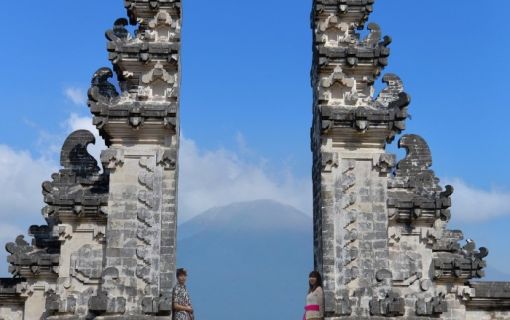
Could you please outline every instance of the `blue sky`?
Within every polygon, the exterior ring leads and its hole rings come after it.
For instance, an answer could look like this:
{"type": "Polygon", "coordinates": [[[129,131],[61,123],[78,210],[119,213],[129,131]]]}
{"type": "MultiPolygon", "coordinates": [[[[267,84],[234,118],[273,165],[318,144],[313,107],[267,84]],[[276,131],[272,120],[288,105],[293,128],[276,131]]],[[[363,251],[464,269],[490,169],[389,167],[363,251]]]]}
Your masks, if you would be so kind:
{"type": "MultiPolygon", "coordinates": [[[[183,158],[186,162],[181,177],[181,212],[184,220],[210,207],[233,201],[271,196],[309,212],[311,206],[309,129],[311,121],[311,92],[309,74],[311,60],[310,1],[297,0],[189,0],[184,3],[182,98],[183,158]]],[[[444,180],[456,183],[453,228],[462,228],[467,236],[490,248],[489,264],[502,271],[509,265],[507,230],[510,225],[510,206],[509,132],[506,121],[510,115],[506,94],[509,89],[510,25],[505,23],[510,6],[507,0],[491,0],[489,6],[473,0],[428,1],[378,0],[371,20],[380,24],[384,32],[394,38],[388,71],[400,75],[413,99],[407,133],[417,133],[426,138],[433,152],[435,172],[444,180]]],[[[83,101],[91,76],[98,67],[109,66],[105,49],[104,31],[110,27],[115,19],[125,14],[122,0],[56,1],[6,2],[0,14],[4,27],[0,31],[5,47],[0,53],[3,124],[0,128],[0,181],[3,193],[0,197],[0,230],[6,239],[31,223],[40,223],[38,211],[41,207],[40,184],[57,166],[58,150],[68,132],[88,123],[89,113],[83,101]]]]}

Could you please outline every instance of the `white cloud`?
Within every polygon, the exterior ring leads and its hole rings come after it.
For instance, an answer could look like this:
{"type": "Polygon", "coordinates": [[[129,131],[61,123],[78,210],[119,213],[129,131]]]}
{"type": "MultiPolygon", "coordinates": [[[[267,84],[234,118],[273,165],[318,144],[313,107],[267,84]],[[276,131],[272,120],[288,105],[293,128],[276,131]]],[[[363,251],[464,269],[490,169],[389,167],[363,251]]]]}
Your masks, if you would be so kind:
{"type": "Polygon", "coordinates": [[[2,224],[4,225],[0,225],[0,242],[2,243],[13,242],[18,235],[24,234],[28,231],[27,230],[23,230],[16,226],[12,225],[8,225],[2,224]]]}
{"type": "Polygon", "coordinates": [[[52,173],[57,169],[56,164],[52,161],[41,158],[39,159],[34,158],[28,151],[17,151],[5,145],[0,145],[0,186],[2,186],[2,191],[0,194],[0,217],[4,220],[9,219],[26,218],[28,222],[40,218],[40,212],[43,202],[43,198],[41,192],[41,183],[50,179],[52,173]]]}
{"type": "Polygon", "coordinates": [[[42,182],[51,179],[51,173],[57,170],[57,164],[52,161],[41,158],[34,158],[30,152],[26,151],[17,151],[6,145],[0,145],[0,184],[1,188],[0,199],[0,277],[7,276],[7,268],[6,259],[7,253],[4,249],[4,245],[8,242],[14,241],[17,235],[26,233],[30,225],[45,223],[41,214],[41,209],[44,205],[41,187],[42,182]]]}
{"type": "Polygon", "coordinates": [[[469,185],[459,178],[445,179],[445,184],[449,184],[453,186],[455,190],[452,196],[452,214],[455,220],[466,222],[476,222],[485,221],[504,216],[510,215],[510,191],[494,189],[490,190],[485,190],[478,188],[469,185]]]}
{"type": "MultiPolygon", "coordinates": [[[[293,176],[287,168],[283,168],[280,174],[274,174],[264,165],[264,161],[254,162],[241,158],[238,153],[224,149],[212,150],[201,150],[193,140],[181,138],[179,185],[179,206],[181,221],[184,221],[212,207],[224,205],[234,202],[262,199],[273,199],[293,206],[311,215],[312,205],[311,179],[300,179],[293,176]]],[[[244,149],[246,145],[240,146],[244,149]]]]}
{"type": "Polygon", "coordinates": [[[69,87],[64,90],[64,92],[65,96],[74,104],[80,106],[84,106],[87,102],[87,97],[85,92],[83,89],[74,87],[69,87]]]}

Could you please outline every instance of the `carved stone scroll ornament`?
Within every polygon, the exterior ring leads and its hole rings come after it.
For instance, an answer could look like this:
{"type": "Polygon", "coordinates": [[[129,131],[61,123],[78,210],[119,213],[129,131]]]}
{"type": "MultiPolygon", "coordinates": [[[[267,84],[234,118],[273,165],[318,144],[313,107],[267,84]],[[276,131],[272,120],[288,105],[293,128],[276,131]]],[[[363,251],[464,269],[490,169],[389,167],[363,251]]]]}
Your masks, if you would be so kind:
{"type": "Polygon", "coordinates": [[[447,185],[444,191],[439,183],[439,180],[430,168],[432,164],[432,156],[428,145],[424,139],[417,135],[403,135],[399,142],[399,147],[406,150],[406,157],[398,163],[393,177],[389,180],[389,194],[388,205],[390,214],[393,218],[403,222],[406,221],[413,222],[420,221],[427,222],[430,226],[434,225],[436,220],[440,219],[447,222],[450,218],[451,196],[453,193],[453,187],[447,185]]]}
{"type": "Polygon", "coordinates": [[[403,316],[405,313],[405,303],[404,299],[397,294],[392,292],[387,294],[385,298],[382,299],[375,297],[370,302],[370,312],[373,316],[396,317],[403,316]]]}
{"type": "Polygon", "coordinates": [[[42,273],[55,275],[58,271],[59,253],[50,253],[44,248],[38,248],[31,245],[24,240],[24,236],[21,235],[16,238],[15,242],[7,243],[6,248],[7,252],[11,254],[6,260],[10,263],[9,272],[15,276],[20,276],[24,277],[31,276],[35,276],[42,273]]]}
{"type": "Polygon", "coordinates": [[[434,274],[434,278],[443,280],[454,281],[458,279],[471,279],[482,278],[485,274],[484,270],[486,263],[484,259],[488,256],[489,252],[487,248],[481,247],[477,251],[475,241],[468,239],[465,245],[461,248],[458,242],[464,237],[460,231],[455,232],[447,231],[442,239],[439,240],[437,245],[433,247],[434,253],[433,264],[434,274]]]}
{"type": "Polygon", "coordinates": [[[95,143],[95,138],[93,134],[85,130],[78,130],[69,135],[64,144],[61,153],[61,164],[63,168],[57,173],[52,175],[53,181],[48,181],[43,183],[43,191],[44,199],[47,205],[44,209],[45,218],[58,219],[60,214],[64,214],[73,213],[77,215],[89,215],[104,216],[103,209],[107,206],[108,194],[108,174],[101,174],[96,159],[89,154],[87,147],[91,144],[95,143]]]}
{"type": "Polygon", "coordinates": [[[104,67],[97,70],[92,77],[91,86],[88,93],[90,100],[94,102],[100,101],[102,99],[109,99],[118,97],[119,95],[114,85],[109,82],[109,79],[113,77],[113,71],[109,68],[104,67]]]}

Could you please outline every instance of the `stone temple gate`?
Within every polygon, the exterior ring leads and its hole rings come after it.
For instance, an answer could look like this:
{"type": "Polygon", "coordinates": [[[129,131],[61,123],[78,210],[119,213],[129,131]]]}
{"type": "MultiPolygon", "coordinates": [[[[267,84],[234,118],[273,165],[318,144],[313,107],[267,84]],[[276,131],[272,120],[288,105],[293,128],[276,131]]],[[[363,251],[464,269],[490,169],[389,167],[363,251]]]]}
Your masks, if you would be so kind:
{"type": "MultiPolygon", "coordinates": [[[[375,96],[374,84],[388,62],[390,37],[383,37],[378,24],[366,24],[375,0],[314,0],[312,13],[313,49],[312,85],[314,90],[312,138],[314,197],[315,266],[325,277],[326,319],[510,319],[510,283],[481,282],[488,249],[478,248],[472,240],[462,243],[463,233],[447,229],[453,187],[442,188],[431,167],[432,156],[425,140],[417,135],[403,135],[398,143],[408,154],[398,163],[395,156],[386,152],[386,145],[404,130],[411,98],[404,91],[402,81],[392,73],[381,77],[387,87],[375,96]],[[369,30],[367,37],[362,39],[357,30],[369,30]]],[[[94,74],[89,92],[89,106],[97,127],[109,148],[101,153],[103,172],[86,148],[95,140],[89,131],[75,131],[65,141],[61,154],[61,170],[42,186],[46,207],[42,210],[47,225],[29,227],[30,241],[21,236],[6,246],[12,279],[0,279],[0,320],[71,319],[170,319],[175,269],[178,167],[181,0],[124,0],[129,19],[118,19],[107,33],[108,53],[114,69],[101,68],[94,74]],[[127,31],[128,23],[137,27],[135,35],[127,31]]]]}
{"type": "Polygon", "coordinates": [[[111,30],[106,32],[108,56],[114,69],[101,68],[93,76],[88,95],[93,121],[109,148],[101,153],[102,174],[96,161],[87,151],[87,145],[94,143],[94,137],[89,131],[78,131],[71,134],[64,143],[61,155],[61,170],[52,176],[51,181],[43,183],[43,194],[46,205],[42,213],[48,225],[31,227],[29,233],[34,238],[31,244],[21,236],[5,247],[11,255],[8,260],[14,279],[0,280],[0,319],[168,319],[172,308],[172,290],[175,278],[178,157],[179,137],[179,106],[181,3],[177,0],[125,0],[129,19],[118,19],[111,30]],[[135,35],[130,34],[126,28],[130,23],[137,28],[135,35]],[[115,73],[119,89],[109,81],[115,73]]]}
{"type": "Polygon", "coordinates": [[[314,0],[312,15],[312,25],[314,37],[313,50],[312,84],[314,91],[314,114],[312,134],[314,202],[315,266],[325,277],[326,319],[372,319],[393,318],[418,319],[510,319],[510,283],[486,283],[473,281],[484,276],[485,258],[488,254],[487,248],[477,248],[472,240],[462,243],[463,232],[448,229],[453,186],[442,187],[431,168],[432,156],[426,141],[418,135],[402,135],[398,146],[406,150],[406,157],[397,163],[395,155],[386,152],[386,145],[405,129],[410,99],[399,77],[390,73],[381,77],[386,86],[378,95],[374,95],[374,84],[389,60],[391,37],[383,36],[380,27],[373,23],[364,26],[373,8],[374,0],[314,0]],[[357,31],[368,28],[368,35],[363,39],[357,31]]]}

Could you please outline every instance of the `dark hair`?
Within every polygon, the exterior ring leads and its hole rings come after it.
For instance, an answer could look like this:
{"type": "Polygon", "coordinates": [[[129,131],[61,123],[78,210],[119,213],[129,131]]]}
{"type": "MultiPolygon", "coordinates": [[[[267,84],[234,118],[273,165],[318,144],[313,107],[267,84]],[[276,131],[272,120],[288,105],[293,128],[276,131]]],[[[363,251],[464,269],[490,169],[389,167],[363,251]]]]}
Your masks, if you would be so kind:
{"type": "Polygon", "coordinates": [[[317,271],[313,271],[309,274],[309,278],[316,278],[317,280],[316,284],[315,285],[309,284],[309,292],[311,292],[315,291],[318,287],[322,287],[323,283],[322,284],[322,279],[321,274],[317,271]]]}
{"type": "Polygon", "coordinates": [[[176,276],[177,278],[182,275],[187,276],[187,271],[183,268],[179,268],[181,269],[177,269],[176,272],[176,276]]]}

